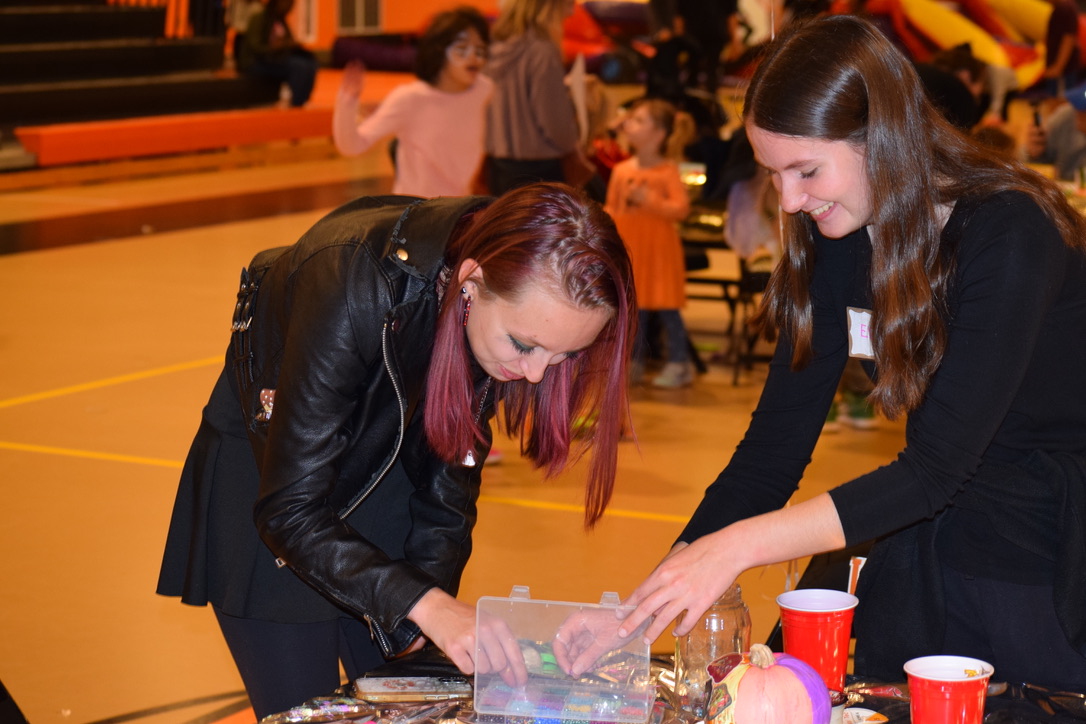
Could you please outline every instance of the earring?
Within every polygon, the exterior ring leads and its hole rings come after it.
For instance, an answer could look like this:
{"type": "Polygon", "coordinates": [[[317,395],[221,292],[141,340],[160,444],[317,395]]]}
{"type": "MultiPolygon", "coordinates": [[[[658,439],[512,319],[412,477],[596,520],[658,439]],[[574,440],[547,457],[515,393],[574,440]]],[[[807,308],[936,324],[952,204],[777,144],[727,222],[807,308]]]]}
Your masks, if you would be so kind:
{"type": "Polygon", "coordinates": [[[470,313],[471,305],[471,297],[466,295],[464,306],[464,313],[462,322],[462,326],[466,327],[468,323],[468,318],[470,313]]]}

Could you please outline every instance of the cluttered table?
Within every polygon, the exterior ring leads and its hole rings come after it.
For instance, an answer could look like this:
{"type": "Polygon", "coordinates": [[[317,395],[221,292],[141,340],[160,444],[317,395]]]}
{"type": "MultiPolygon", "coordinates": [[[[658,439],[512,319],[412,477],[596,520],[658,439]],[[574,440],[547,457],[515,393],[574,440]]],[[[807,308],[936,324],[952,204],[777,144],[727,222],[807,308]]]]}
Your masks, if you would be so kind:
{"type": "MultiPolygon", "coordinates": [[[[532,599],[527,587],[514,587],[511,597],[482,597],[477,605],[476,661],[503,661],[501,670],[465,676],[433,645],[397,658],[333,692],[262,720],[262,724],[307,724],[321,722],[355,722],[359,724],[749,724],[753,719],[760,724],[907,724],[913,721],[964,722],[991,724],[1071,724],[1086,721],[1086,692],[1061,692],[1025,683],[999,681],[991,666],[981,660],[950,656],[924,657],[907,662],[900,682],[877,681],[847,672],[850,613],[856,597],[839,590],[797,589],[780,596],[785,649],[804,654],[809,662],[755,642],[704,658],[700,647],[677,646],[677,657],[652,655],[640,631],[617,637],[618,595],[605,592],[598,605],[532,599]],[[825,618],[817,609],[836,606],[833,636],[819,635],[816,645],[793,633],[789,649],[789,631],[800,621],[825,618]],[[954,669],[921,672],[917,663],[954,669]],[[924,707],[939,708],[937,717],[924,707]]],[[[722,628],[730,635],[743,630],[742,615],[722,628]]],[[[737,591],[729,612],[746,611],[737,591]]],[[[810,628],[824,634],[825,623],[810,628]]]]}
{"type": "MultiPolygon", "coordinates": [[[[420,701],[370,701],[357,697],[356,685],[348,684],[329,696],[315,699],[293,709],[265,718],[261,724],[301,724],[321,722],[349,722],[383,724],[553,724],[591,721],[489,715],[476,712],[470,694],[450,691],[449,698],[420,701]]],[[[1037,686],[992,681],[985,706],[984,724],[1071,724],[1086,721],[1086,693],[1060,692],[1037,686]]],[[[883,722],[890,724],[907,724],[910,720],[908,685],[902,682],[876,682],[851,674],[846,681],[847,701],[831,721],[852,724],[883,722]]],[[[697,720],[676,703],[673,686],[673,660],[669,657],[652,657],[648,671],[656,694],[645,724],[694,724],[697,720]]],[[[409,665],[397,667],[397,676],[413,676],[412,671],[430,673],[419,678],[447,687],[451,683],[470,682],[470,678],[436,673],[432,663],[415,669],[409,665]]],[[[416,699],[418,695],[405,691],[403,699],[416,699]]]]}
{"type": "MultiPolygon", "coordinates": [[[[535,658],[527,684],[510,685],[493,675],[464,676],[433,646],[398,659],[335,691],[263,719],[262,724],[315,724],[319,722],[354,722],[358,724],[745,724],[732,707],[721,710],[718,691],[704,708],[691,710],[677,691],[674,659],[631,649],[610,652],[608,665],[576,678],[565,676],[547,657],[547,643],[578,604],[519,600],[515,589],[511,599],[491,599],[492,613],[510,623],[525,659],[535,658]]],[[[996,671],[983,698],[983,724],[1074,724],[1086,721],[1086,692],[1059,691],[1028,683],[999,681],[996,671]]],[[[877,681],[855,673],[844,677],[843,695],[833,701],[829,724],[910,724],[912,697],[904,672],[899,682],[877,681]]],[[[697,254],[728,250],[719,217],[688,228],[683,241],[697,254]]],[[[821,724],[826,720],[806,712],[806,720],[782,709],[776,717],[758,720],[779,724],[821,724]]],[[[1067,199],[1086,214],[1086,188],[1062,183],[1067,199]]],[[[710,268],[698,278],[696,265],[690,281],[737,283],[737,274],[720,275],[710,268]]],[[[820,680],[819,696],[826,697],[827,685],[820,680]]],[[[480,618],[485,614],[486,596],[480,603],[480,618]]],[[[842,666],[832,690],[840,688],[842,666]]],[[[726,288],[722,300],[730,299],[726,288]]]]}

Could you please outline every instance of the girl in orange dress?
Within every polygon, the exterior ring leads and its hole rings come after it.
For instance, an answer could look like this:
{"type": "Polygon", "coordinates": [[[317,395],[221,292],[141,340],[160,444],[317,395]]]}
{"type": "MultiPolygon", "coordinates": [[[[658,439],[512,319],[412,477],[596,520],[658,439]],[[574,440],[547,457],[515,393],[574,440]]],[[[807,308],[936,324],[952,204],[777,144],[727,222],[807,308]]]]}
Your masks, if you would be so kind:
{"type": "Polygon", "coordinates": [[[615,165],[609,182],[606,208],[613,218],[630,255],[639,305],[640,338],[636,346],[631,371],[631,384],[640,384],[647,350],[645,334],[654,315],[665,333],[668,361],[652,382],[655,387],[674,388],[690,385],[693,377],[686,330],[680,312],[685,305],[685,264],[677,223],[687,216],[690,206],[687,192],[682,182],[677,162],[682,156],[682,149],[694,136],[693,120],[670,103],[657,99],[644,99],[634,103],[621,128],[633,156],[615,165]]]}

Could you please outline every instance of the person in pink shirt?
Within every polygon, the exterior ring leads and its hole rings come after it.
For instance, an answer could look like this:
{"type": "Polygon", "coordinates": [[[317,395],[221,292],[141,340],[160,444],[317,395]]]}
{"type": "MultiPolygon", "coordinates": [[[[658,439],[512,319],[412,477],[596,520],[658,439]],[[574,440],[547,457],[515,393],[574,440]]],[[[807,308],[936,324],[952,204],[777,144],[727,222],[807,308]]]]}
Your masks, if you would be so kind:
{"type": "Polygon", "coordinates": [[[426,197],[468,195],[478,190],[477,181],[484,153],[485,111],[493,90],[493,82],[480,72],[488,56],[489,30],[485,18],[474,8],[462,7],[436,15],[420,40],[415,72],[419,79],[395,88],[371,115],[359,121],[358,112],[365,71],[360,62],[347,65],[339,91],[334,112],[333,133],[337,149],[346,156],[360,155],[377,142],[390,136],[396,137],[394,193],[426,197]]]}

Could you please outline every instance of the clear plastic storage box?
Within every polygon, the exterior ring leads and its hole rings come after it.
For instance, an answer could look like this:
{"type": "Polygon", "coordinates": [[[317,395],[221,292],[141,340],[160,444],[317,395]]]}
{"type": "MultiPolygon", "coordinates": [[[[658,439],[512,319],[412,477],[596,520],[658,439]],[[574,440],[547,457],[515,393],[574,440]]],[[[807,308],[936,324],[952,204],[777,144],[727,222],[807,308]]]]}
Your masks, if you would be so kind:
{"type": "MultiPolygon", "coordinates": [[[[596,636],[600,630],[617,630],[619,599],[616,593],[604,593],[599,604],[531,600],[527,587],[517,586],[509,598],[483,597],[477,603],[479,632],[477,648],[483,648],[483,628],[497,622],[499,630],[515,638],[527,671],[527,682],[522,685],[507,682],[500,672],[475,673],[474,709],[483,721],[501,721],[500,717],[535,719],[538,724],[555,724],[559,722],[621,722],[629,724],[642,724],[649,719],[656,692],[649,672],[649,646],[643,642],[641,629],[624,642],[612,640],[610,635],[596,636]],[[557,664],[554,652],[555,638],[560,628],[567,641],[575,635],[582,645],[586,640],[607,642],[593,664],[579,677],[568,676],[557,664]]],[[[485,653],[477,650],[477,661],[484,660],[485,653]]]]}

